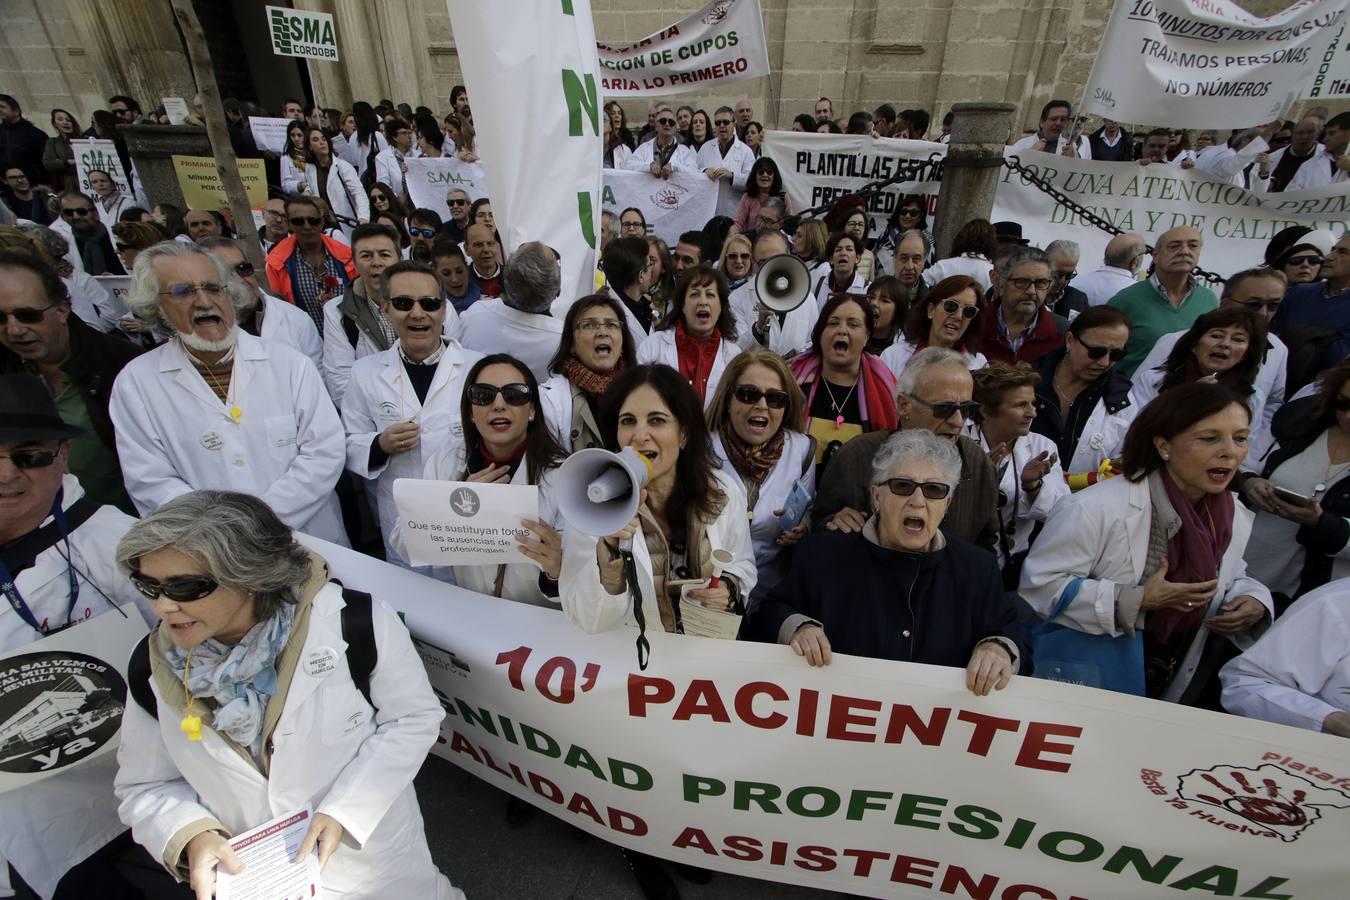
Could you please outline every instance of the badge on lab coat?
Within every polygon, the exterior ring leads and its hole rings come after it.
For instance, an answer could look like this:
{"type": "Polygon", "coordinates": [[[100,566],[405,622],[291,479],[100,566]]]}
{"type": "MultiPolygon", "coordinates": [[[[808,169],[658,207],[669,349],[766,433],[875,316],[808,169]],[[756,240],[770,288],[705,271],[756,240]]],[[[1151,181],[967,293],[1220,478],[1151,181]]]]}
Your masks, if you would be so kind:
{"type": "Polygon", "coordinates": [[[337,655],[334,649],[329,647],[319,647],[310,651],[303,663],[304,672],[313,678],[324,677],[332,673],[336,668],[337,655]]]}
{"type": "Polygon", "coordinates": [[[208,450],[220,450],[223,446],[223,440],[219,434],[213,431],[207,432],[201,435],[200,441],[203,447],[208,450]]]}

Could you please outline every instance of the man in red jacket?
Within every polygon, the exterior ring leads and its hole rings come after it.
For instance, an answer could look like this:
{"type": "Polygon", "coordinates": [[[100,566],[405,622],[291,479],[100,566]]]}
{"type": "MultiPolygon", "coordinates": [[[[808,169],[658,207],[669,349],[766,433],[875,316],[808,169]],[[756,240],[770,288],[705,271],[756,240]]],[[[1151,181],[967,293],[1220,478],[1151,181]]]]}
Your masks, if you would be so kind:
{"type": "Polygon", "coordinates": [[[322,335],[323,323],[323,305],[327,300],[344,293],[357,276],[351,248],[346,244],[323,234],[323,214],[312,198],[296,195],[287,199],[285,209],[291,234],[275,246],[267,256],[266,271],[268,281],[276,295],[304,310],[314,320],[322,335]]]}
{"type": "Polygon", "coordinates": [[[1049,258],[1042,250],[1032,247],[1018,247],[1000,259],[992,273],[993,288],[991,304],[981,318],[981,350],[991,361],[996,360],[1012,365],[1019,361],[1033,362],[1041,356],[1063,346],[1067,322],[1045,307],[1053,281],[1052,267],[1049,258]]]}

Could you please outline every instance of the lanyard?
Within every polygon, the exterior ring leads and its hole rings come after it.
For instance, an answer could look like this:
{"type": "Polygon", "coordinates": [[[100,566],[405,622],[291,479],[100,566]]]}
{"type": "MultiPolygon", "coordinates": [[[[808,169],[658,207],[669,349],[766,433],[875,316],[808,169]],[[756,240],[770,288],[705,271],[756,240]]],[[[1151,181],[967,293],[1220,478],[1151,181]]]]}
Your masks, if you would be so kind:
{"type": "Polygon", "coordinates": [[[0,589],[11,606],[24,622],[40,634],[45,635],[53,633],[70,625],[79,593],[79,586],[74,564],[65,514],[62,505],[62,494],[58,493],[52,508],[52,514],[65,544],[69,586],[69,604],[64,624],[55,629],[44,629],[35,616],[19,592],[7,565],[0,558],[0,589]]]}

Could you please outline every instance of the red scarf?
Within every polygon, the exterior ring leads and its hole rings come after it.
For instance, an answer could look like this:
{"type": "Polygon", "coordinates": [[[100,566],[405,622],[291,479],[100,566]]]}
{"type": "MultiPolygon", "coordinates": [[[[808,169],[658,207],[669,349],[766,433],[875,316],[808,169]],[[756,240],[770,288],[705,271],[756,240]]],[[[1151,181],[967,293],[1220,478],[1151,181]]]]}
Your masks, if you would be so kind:
{"type": "Polygon", "coordinates": [[[704,402],[708,381],[720,347],[721,339],[720,331],[715,327],[710,334],[702,337],[691,336],[686,332],[683,320],[677,320],[675,327],[675,338],[678,360],[678,371],[692,386],[701,403],[704,402]]]}
{"type": "Polygon", "coordinates": [[[562,373],[570,383],[577,386],[594,401],[604,394],[615,377],[625,369],[624,359],[620,358],[613,369],[608,372],[599,372],[589,367],[574,356],[564,360],[562,364],[562,373]]]}

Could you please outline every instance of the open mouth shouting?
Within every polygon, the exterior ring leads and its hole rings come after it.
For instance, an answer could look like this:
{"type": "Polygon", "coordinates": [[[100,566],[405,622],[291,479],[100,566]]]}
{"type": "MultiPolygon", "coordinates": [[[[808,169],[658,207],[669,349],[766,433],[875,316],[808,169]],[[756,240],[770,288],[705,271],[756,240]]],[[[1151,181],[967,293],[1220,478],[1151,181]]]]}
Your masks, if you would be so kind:
{"type": "Polygon", "coordinates": [[[606,337],[602,338],[597,338],[592,345],[592,354],[596,360],[602,362],[614,360],[614,348],[610,339],[606,337]]]}
{"type": "Polygon", "coordinates": [[[496,433],[505,433],[510,431],[515,424],[511,417],[507,416],[494,416],[488,420],[487,424],[489,429],[496,433]]]}
{"type": "Polygon", "coordinates": [[[920,516],[905,516],[902,520],[902,527],[905,533],[913,535],[922,535],[927,526],[926,520],[920,516]]]}
{"type": "Polygon", "coordinates": [[[1213,467],[1206,470],[1206,475],[1211,484],[1220,487],[1226,486],[1233,476],[1235,469],[1231,467],[1213,467]]]}

